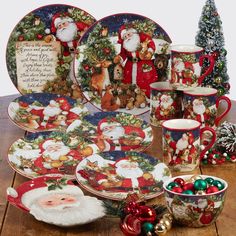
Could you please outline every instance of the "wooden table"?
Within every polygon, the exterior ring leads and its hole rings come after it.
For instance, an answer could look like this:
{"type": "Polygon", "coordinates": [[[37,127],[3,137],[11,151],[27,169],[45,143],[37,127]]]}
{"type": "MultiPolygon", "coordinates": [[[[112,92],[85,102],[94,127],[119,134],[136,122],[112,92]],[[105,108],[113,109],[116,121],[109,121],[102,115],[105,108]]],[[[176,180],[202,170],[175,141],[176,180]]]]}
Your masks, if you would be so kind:
{"type": "MultiPolygon", "coordinates": [[[[109,236],[107,235],[117,236],[121,236],[122,234],[119,228],[119,218],[104,218],[98,221],[80,227],[68,228],[61,228],[38,221],[31,215],[22,211],[11,205],[6,200],[6,188],[10,186],[16,187],[18,186],[27,179],[14,172],[9,166],[7,162],[7,152],[10,144],[18,138],[24,135],[24,131],[15,126],[9,119],[7,113],[7,109],[9,102],[19,95],[14,96],[9,96],[0,98],[0,185],[0,223],[1,229],[0,231],[2,236],[67,236],[78,235],[83,236],[90,235],[109,236]]],[[[236,163],[226,163],[220,166],[211,166],[213,165],[202,166],[194,172],[199,173],[217,176],[224,179],[228,182],[229,187],[224,208],[216,223],[210,226],[201,228],[187,228],[174,225],[167,235],[177,235],[192,236],[196,235],[207,236],[219,235],[224,236],[228,236],[235,235],[236,229],[236,163]]],[[[161,128],[154,128],[154,143],[146,152],[154,156],[160,157],[161,149],[161,128]]],[[[233,108],[226,118],[228,121],[236,123],[236,100],[233,103],[233,108]]],[[[164,203],[164,197],[162,196],[152,200],[152,203],[164,203]]]]}

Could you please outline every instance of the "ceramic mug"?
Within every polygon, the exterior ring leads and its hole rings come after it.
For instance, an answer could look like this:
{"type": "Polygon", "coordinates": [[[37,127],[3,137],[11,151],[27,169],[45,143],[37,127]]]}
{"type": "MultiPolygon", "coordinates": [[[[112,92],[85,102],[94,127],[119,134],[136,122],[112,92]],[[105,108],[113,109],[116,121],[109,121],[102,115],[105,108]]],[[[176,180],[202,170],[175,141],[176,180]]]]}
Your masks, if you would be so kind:
{"type": "Polygon", "coordinates": [[[192,171],[199,165],[200,161],[203,157],[207,150],[208,150],[212,147],[216,140],[216,135],[215,130],[210,127],[205,127],[200,129],[201,124],[198,121],[189,119],[171,119],[173,120],[164,121],[162,125],[163,133],[163,151],[164,161],[169,167],[171,169],[178,172],[185,172],[192,171]],[[212,132],[211,141],[202,151],[200,147],[200,142],[202,139],[204,131],[212,132]]]}
{"type": "Polygon", "coordinates": [[[182,100],[179,94],[180,92],[176,90],[173,89],[169,82],[157,82],[150,84],[150,91],[151,89],[150,98],[150,123],[154,126],[161,126],[161,123],[166,120],[183,117],[182,116],[181,105],[181,100],[182,100]]]}
{"type": "Polygon", "coordinates": [[[201,87],[197,87],[183,92],[183,100],[184,114],[184,118],[197,120],[201,123],[201,127],[209,126],[215,128],[226,114],[230,111],[231,107],[231,102],[229,98],[225,96],[217,97],[217,90],[212,88],[201,87]],[[225,101],[227,105],[226,109],[225,110],[221,115],[217,116],[217,112],[219,105],[221,101],[225,101]]]}
{"type": "Polygon", "coordinates": [[[202,84],[203,79],[212,72],[215,62],[214,57],[210,55],[204,55],[204,49],[195,45],[173,45],[171,48],[171,82],[176,88],[180,89],[186,87],[195,87],[202,84]],[[201,76],[201,70],[205,59],[209,59],[209,66],[201,76]]]}

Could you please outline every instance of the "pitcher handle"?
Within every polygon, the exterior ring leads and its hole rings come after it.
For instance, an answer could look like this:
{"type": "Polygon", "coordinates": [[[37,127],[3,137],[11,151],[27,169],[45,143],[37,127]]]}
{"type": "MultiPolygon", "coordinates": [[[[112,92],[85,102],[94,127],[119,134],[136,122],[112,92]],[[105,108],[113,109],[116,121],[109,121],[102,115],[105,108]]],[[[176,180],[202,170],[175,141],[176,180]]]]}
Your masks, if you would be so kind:
{"type": "Polygon", "coordinates": [[[215,119],[215,125],[218,126],[223,117],[225,117],[230,110],[232,105],[231,101],[228,97],[224,96],[219,97],[216,101],[216,107],[218,110],[219,105],[222,100],[226,101],[227,105],[227,107],[224,112],[215,119]]]}

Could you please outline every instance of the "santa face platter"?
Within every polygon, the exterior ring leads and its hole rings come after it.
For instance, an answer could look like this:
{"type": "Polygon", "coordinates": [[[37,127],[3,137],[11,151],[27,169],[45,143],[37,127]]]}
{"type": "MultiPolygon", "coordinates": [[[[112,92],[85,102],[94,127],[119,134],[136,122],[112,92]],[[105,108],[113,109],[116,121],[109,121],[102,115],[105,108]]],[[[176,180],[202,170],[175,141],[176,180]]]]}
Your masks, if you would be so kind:
{"type": "Polygon", "coordinates": [[[104,151],[104,146],[101,146],[99,142],[90,141],[77,135],[72,131],[68,133],[56,132],[32,133],[23,138],[18,139],[13,143],[9,149],[8,154],[8,161],[10,165],[15,171],[24,176],[28,178],[34,178],[43,175],[47,174],[48,175],[63,174],[73,179],[76,166],[80,160],[88,156],[98,152],[104,151]]]}
{"type": "Polygon", "coordinates": [[[56,4],[39,7],[25,16],[15,27],[10,36],[7,46],[6,57],[8,71],[12,81],[18,90],[23,94],[38,92],[47,92],[60,94],[70,96],[74,98],[82,98],[81,91],[75,80],[72,63],[76,49],[78,41],[90,25],[92,25],[95,21],[94,17],[79,8],[67,5],[56,4]]]}
{"type": "Polygon", "coordinates": [[[21,128],[25,130],[30,132],[34,132],[56,130],[64,130],[76,120],[80,120],[83,116],[88,114],[87,108],[83,106],[79,100],[76,100],[69,97],[60,95],[45,93],[36,93],[32,94],[27,94],[17,98],[9,104],[8,111],[9,116],[14,123],[21,128]]]}
{"type": "Polygon", "coordinates": [[[82,131],[82,135],[96,142],[101,142],[102,140],[106,151],[122,150],[126,151],[133,150],[139,151],[143,151],[148,148],[151,144],[153,139],[153,135],[151,126],[143,120],[131,114],[124,113],[118,112],[98,112],[84,117],[81,127],[79,127],[82,131]],[[87,130],[83,131],[83,130],[89,127],[87,130]]]}
{"type": "Polygon", "coordinates": [[[40,177],[24,183],[17,188],[16,190],[10,187],[7,190],[7,200],[13,205],[33,215],[37,220],[63,227],[67,227],[72,226],[85,224],[97,220],[105,215],[105,210],[101,201],[94,197],[84,196],[83,192],[72,181],[62,177],[48,177],[40,177]]]}
{"type": "MultiPolygon", "coordinates": [[[[187,193],[179,193],[172,191],[167,188],[168,184],[172,182],[176,177],[171,179],[170,181],[165,182],[163,186],[164,189],[164,193],[168,209],[174,218],[175,222],[181,225],[192,227],[199,227],[208,226],[214,223],[220,214],[223,209],[224,204],[227,190],[228,186],[227,182],[222,179],[215,177],[211,176],[201,175],[200,177],[203,179],[209,178],[222,183],[224,186],[220,191],[209,193],[202,195],[200,190],[198,194],[188,194],[189,190],[191,193],[191,190],[189,189],[185,191],[187,193]]],[[[192,175],[183,175],[177,177],[184,180],[186,184],[184,185],[190,185],[194,183],[190,182],[186,182],[192,177],[192,175]]]]}
{"type": "Polygon", "coordinates": [[[94,106],[104,111],[113,111],[117,110],[126,112],[137,115],[144,113],[148,111],[148,100],[150,96],[150,91],[149,84],[167,78],[167,72],[169,56],[169,44],[172,42],[166,32],[156,23],[150,19],[139,15],[126,13],[113,15],[104,18],[95,23],[83,36],[80,41],[80,45],[78,48],[79,54],[75,61],[75,73],[84,95],[94,106]]]}
{"type": "Polygon", "coordinates": [[[163,182],[170,178],[171,174],[167,166],[155,158],[142,153],[118,151],[114,151],[110,152],[105,152],[98,154],[91,155],[79,163],[76,169],[76,177],[79,184],[82,187],[98,196],[114,200],[121,200],[125,198],[128,193],[135,192],[142,194],[145,199],[151,199],[161,194],[163,190],[162,188],[163,182]]]}

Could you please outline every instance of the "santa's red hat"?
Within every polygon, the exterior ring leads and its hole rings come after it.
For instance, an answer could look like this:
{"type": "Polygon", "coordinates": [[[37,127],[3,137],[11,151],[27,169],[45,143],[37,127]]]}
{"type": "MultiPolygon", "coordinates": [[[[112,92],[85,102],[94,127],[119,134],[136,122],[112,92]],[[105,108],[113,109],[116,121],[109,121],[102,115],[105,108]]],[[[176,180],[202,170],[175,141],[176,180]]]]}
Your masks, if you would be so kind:
{"type": "Polygon", "coordinates": [[[68,13],[67,12],[65,13],[57,13],[53,16],[51,24],[51,31],[52,33],[56,33],[58,25],[61,23],[66,22],[74,22],[74,20],[70,17],[68,13]]]}
{"type": "Polygon", "coordinates": [[[119,30],[118,39],[118,43],[122,43],[125,35],[127,32],[137,33],[137,31],[131,24],[128,28],[126,25],[122,25],[119,30]]]}
{"type": "Polygon", "coordinates": [[[185,66],[185,69],[192,70],[190,71],[194,72],[194,68],[192,63],[190,62],[184,62],[185,66]]]}

